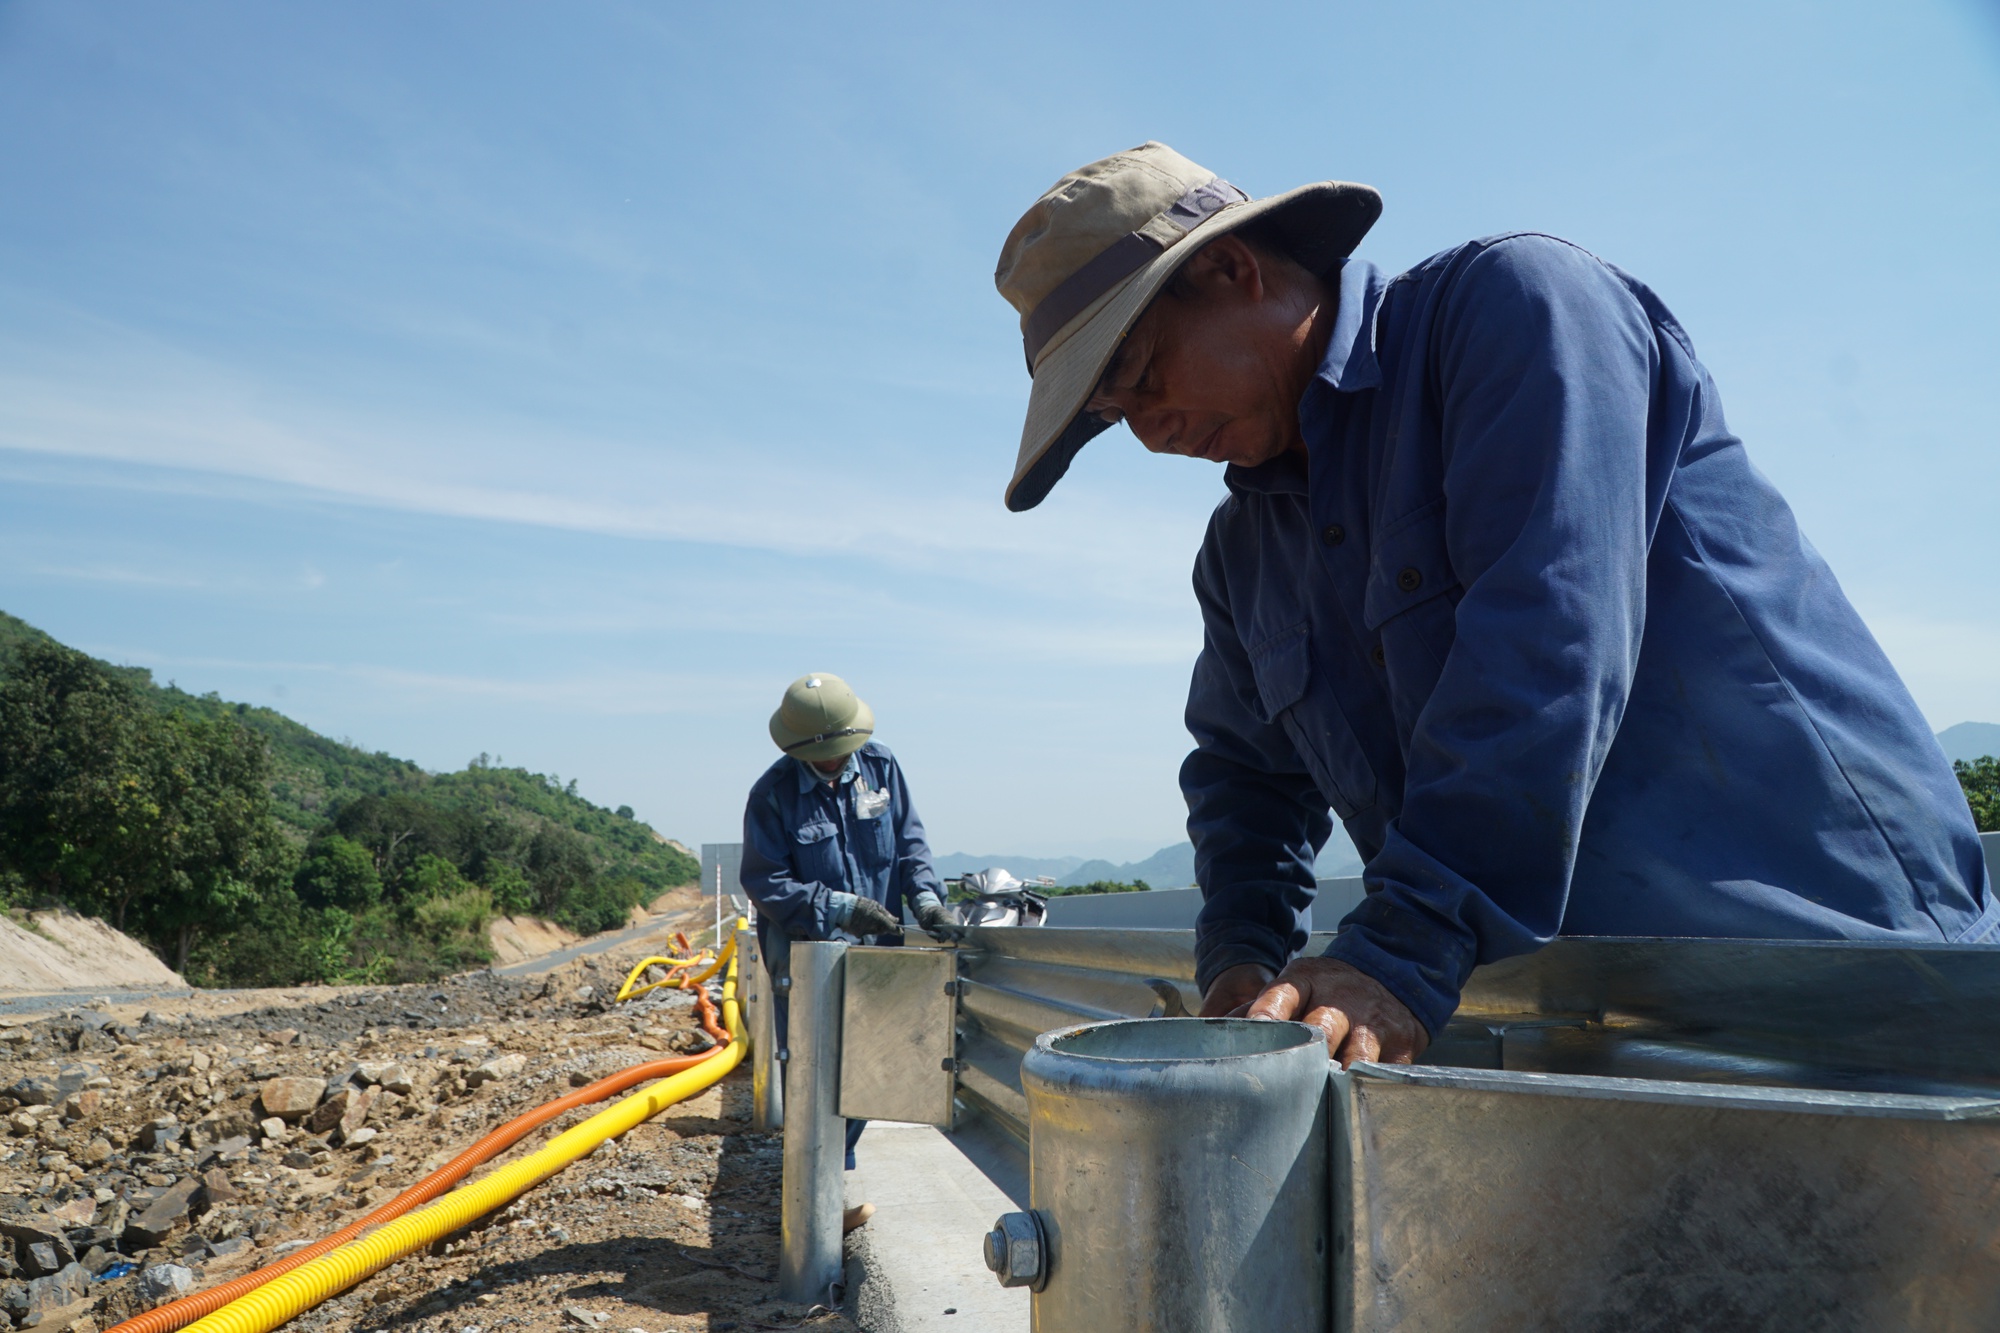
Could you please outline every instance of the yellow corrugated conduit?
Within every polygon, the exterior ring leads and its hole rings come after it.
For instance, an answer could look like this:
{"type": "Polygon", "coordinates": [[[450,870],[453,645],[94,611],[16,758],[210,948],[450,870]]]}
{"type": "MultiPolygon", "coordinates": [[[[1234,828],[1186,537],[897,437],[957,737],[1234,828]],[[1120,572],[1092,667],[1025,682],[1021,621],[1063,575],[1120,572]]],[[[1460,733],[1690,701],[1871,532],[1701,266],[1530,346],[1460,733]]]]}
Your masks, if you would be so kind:
{"type": "Polygon", "coordinates": [[[701,980],[727,966],[723,990],[723,1022],[732,1039],[726,1048],[694,1067],[668,1077],[561,1133],[539,1150],[315,1260],[263,1286],[187,1326],[187,1333],[266,1333],[401,1258],[473,1223],[612,1139],[720,1081],[743,1060],[748,1041],[737,992],[732,940],[701,980]]]}
{"type": "MultiPolygon", "coordinates": [[[[733,933],[712,961],[705,951],[693,958],[680,959],[658,956],[645,958],[633,967],[614,998],[614,1002],[622,1002],[659,988],[691,986],[705,982],[734,959],[735,939],[733,933]],[[654,965],[670,970],[666,980],[639,985],[641,976],[654,965]],[[672,972],[688,968],[699,967],[707,963],[707,970],[686,978],[674,977],[672,972]]],[[[739,917],[739,929],[744,924],[739,917]]]]}

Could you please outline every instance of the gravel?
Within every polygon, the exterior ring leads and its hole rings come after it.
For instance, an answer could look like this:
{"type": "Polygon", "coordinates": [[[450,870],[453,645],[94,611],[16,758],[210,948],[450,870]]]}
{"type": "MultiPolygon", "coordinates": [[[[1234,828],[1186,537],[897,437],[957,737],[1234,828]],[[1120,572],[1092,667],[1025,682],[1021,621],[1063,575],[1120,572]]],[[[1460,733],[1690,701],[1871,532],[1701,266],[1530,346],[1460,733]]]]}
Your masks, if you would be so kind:
{"type": "MultiPolygon", "coordinates": [[[[0,1017],[0,1329],[35,1326],[37,1333],[94,1333],[161,1302],[253,1270],[369,1212],[507,1119],[601,1076],[670,1051],[702,1049],[689,995],[659,991],[628,1005],[607,1006],[624,969],[611,955],[581,958],[543,975],[504,978],[482,971],[431,984],[202,996],[125,1011],[108,1000],[47,1017],[0,1017]]],[[[579,1163],[476,1225],[396,1264],[287,1325],[314,1333],[518,1333],[589,1326],[658,1333],[729,1328],[854,1330],[843,1315],[779,1304],[775,1294],[780,1139],[749,1132],[747,1069],[579,1163]]],[[[534,1133],[508,1155],[523,1155],[599,1108],[583,1108],[534,1133]]]]}

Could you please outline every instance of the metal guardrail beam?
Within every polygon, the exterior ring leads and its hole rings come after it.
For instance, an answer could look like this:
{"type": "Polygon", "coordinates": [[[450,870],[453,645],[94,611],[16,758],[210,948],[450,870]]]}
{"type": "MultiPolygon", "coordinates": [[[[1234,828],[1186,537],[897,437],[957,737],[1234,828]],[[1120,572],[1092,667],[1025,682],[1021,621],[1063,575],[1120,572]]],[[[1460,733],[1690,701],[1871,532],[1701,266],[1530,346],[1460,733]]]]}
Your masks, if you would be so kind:
{"type": "MultiPolygon", "coordinates": [[[[1571,939],[1474,972],[1457,1015],[1417,1069],[1362,1066],[1332,1077],[1335,1244],[1326,1255],[1335,1333],[1397,1333],[1511,1326],[1655,1328],[1713,1327],[1719,1310],[1732,1326],[1986,1330],[2000,1326],[2000,1251],[1984,1244],[2000,1227],[2000,1197],[1985,1186],[2000,1175],[2000,947],[1780,941],[1571,939]]],[[[1159,1015],[1175,992],[1194,1010],[1192,931],[974,928],[955,956],[956,1054],[951,1058],[960,1115],[980,1116],[1027,1146],[1032,1113],[1021,1062],[1040,1034],[1080,1023],[1159,1015]]],[[[1130,1143],[1109,1135],[1094,1170],[1114,1193],[1143,1183],[1130,1143]]],[[[1053,1291],[1062,1271],[1062,1217],[1045,1218],[1053,1291]]],[[[1122,1333],[1115,1322],[1044,1333],[1122,1333]]],[[[892,1089],[899,1082],[878,1069],[871,1082],[892,1089]]],[[[1135,1214],[1139,1229],[1170,1223],[1135,1214]]],[[[1072,1225],[1089,1210],[1066,1204],[1072,1225]]]]}

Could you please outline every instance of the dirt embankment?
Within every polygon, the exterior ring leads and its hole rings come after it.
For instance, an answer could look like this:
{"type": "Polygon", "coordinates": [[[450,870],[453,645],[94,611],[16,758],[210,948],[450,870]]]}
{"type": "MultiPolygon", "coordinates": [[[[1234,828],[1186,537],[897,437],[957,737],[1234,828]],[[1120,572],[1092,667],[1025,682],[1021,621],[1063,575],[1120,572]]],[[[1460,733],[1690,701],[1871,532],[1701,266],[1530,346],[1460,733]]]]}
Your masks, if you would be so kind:
{"type": "Polygon", "coordinates": [[[494,952],[494,966],[506,966],[544,955],[575,944],[580,937],[552,922],[529,916],[503,916],[494,920],[489,927],[489,939],[494,952]]]}
{"type": "MultiPolygon", "coordinates": [[[[141,1006],[102,1003],[0,1027],[0,1327],[95,1333],[148,1306],[254,1269],[374,1208],[498,1124],[590,1080],[669,1051],[701,1047],[687,994],[667,990],[615,1007],[606,1002],[638,955],[618,950],[525,978],[472,973],[427,986],[208,993],[141,1006]]],[[[855,1329],[845,1316],[781,1305],[776,1298],[780,1137],[750,1132],[746,1068],[694,1101],[673,1108],[459,1235],[403,1260],[287,1326],[313,1333],[554,1333],[804,1328],[829,1333],[855,1329]]],[[[501,1160],[528,1153],[596,1108],[581,1109],[532,1134],[501,1160]]]]}
{"type": "Polygon", "coordinates": [[[19,919],[0,914],[0,992],[35,993],[82,988],[131,989],[185,986],[183,979],[142,945],[98,920],[66,911],[42,911],[19,919]]]}

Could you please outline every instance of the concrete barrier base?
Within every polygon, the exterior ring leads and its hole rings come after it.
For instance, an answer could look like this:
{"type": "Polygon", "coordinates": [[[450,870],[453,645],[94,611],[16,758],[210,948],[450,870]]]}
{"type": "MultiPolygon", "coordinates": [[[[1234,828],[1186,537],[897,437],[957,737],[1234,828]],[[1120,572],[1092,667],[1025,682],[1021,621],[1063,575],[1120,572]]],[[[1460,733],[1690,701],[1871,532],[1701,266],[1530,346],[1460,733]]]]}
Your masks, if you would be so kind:
{"type": "Polygon", "coordinates": [[[845,1176],[847,1204],[871,1202],[877,1210],[870,1223],[848,1238],[848,1308],[866,1333],[1026,1333],[1029,1327],[1028,1291],[1001,1288],[982,1260],[982,1238],[1002,1213],[1026,1206],[1025,1155],[1002,1132],[989,1129],[948,1136],[929,1126],[872,1122],[857,1147],[857,1168],[845,1176]]]}

